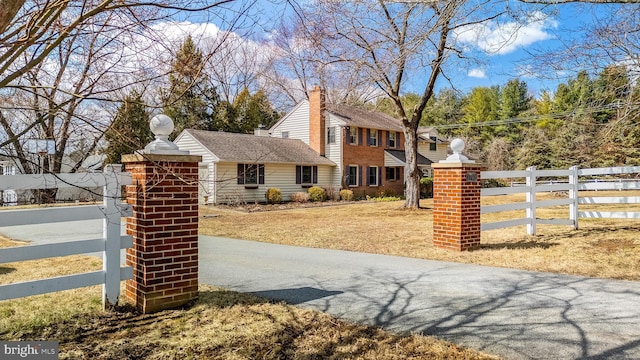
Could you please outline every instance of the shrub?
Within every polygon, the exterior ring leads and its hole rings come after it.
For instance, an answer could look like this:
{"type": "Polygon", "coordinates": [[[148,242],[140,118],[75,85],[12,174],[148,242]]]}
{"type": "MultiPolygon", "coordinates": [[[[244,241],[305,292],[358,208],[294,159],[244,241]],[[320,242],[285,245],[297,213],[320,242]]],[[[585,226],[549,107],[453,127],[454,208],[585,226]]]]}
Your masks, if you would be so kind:
{"type": "Polygon", "coordinates": [[[325,188],[326,196],[328,200],[335,201],[339,201],[340,199],[340,193],[339,188],[333,187],[328,187],[330,188],[325,188]]]}
{"type": "Polygon", "coordinates": [[[352,190],[347,189],[343,189],[341,190],[340,191],[340,198],[345,201],[353,201],[354,197],[354,194],[352,190]]]}
{"type": "Polygon", "coordinates": [[[398,201],[403,199],[401,197],[391,196],[380,196],[372,197],[368,195],[367,194],[366,199],[369,200],[377,202],[383,202],[398,201]]]}
{"type": "Polygon", "coordinates": [[[420,197],[423,198],[429,198],[433,197],[433,178],[429,177],[424,177],[420,179],[420,197]]]}
{"type": "Polygon", "coordinates": [[[309,198],[312,201],[317,202],[321,202],[326,200],[326,194],[324,189],[320,187],[316,186],[314,186],[309,188],[307,192],[308,192],[309,198]]]}
{"type": "Polygon", "coordinates": [[[282,193],[280,189],[276,188],[268,188],[266,193],[265,196],[268,204],[278,204],[282,202],[282,193]]]}
{"type": "Polygon", "coordinates": [[[308,201],[309,201],[309,197],[308,193],[304,192],[298,192],[291,194],[290,199],[293,202],[304,203],[308,201]]]}

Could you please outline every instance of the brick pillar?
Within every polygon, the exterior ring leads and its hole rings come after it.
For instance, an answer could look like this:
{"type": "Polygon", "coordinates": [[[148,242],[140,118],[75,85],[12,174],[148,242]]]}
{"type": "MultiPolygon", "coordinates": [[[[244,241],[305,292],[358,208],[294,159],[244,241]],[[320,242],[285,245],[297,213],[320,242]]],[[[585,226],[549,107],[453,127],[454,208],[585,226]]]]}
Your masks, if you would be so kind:
{"type": "Polygon", "coordinates": [[[135,154],[121,157],[127,172],[132,172],[133,184],[126,187],[127,201],[133,208],[133,216],[127,219],[127,233],[133,237],[133,247],[127,249],[126,264],[133,267],[134,277],[126,282],[125,297],[144,313],[148,313],[181,306],[195,300],[198,295],[198,164],[202,157],[193,155],[135,154]]]}
{"type": "Polygon", "coordinates": [[[433,245],[439,248],[458,251],[472,250],[480,247],[480,194],[481,184],[480,177],[481,165],[474,163],[451,162],[447,163],[437,163],[432,164],[434,171],[434,180],[433,191],[434,197],[433,220],[433,245]]]}

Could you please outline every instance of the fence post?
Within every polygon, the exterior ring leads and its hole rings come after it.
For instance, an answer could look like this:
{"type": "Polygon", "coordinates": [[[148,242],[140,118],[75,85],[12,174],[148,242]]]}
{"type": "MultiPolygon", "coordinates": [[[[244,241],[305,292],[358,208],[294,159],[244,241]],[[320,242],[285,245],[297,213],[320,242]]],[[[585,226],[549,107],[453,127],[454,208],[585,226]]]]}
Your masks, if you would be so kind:
{"type": "Polygon", "coordinates": [[[579,202],[579,189],[578,168],[577,166],[573,166],[569,168],[571,173],[569,176],[569,183],[571,187],[569,191],[569,197],[572,201],[570,205],[569,204],[570,220],[573,222],[574,230],[578,230],[579,226],[578,220],[579,218],[578,210],[579,202]]]}
{"type": "Polygon", "coordinates": [[[103,172],[106,179],[103,195],[103,203],[105,211],[105,216],[103,222],[103,235],[104,241],[103,264],[103,270],[105,274],[105,280],[103,284],[102,297],[102,301],[104,309],[110,309],[117,304],[120,291],[120,250],[121,214],[119,204],[121,200],[121,186],[119,182],[118,174],[121,170],[121,165],[106,165],[103,172]]]}
{"type": "Polygon", "coordinates": [[[450,146],[454,153],[445,160],[432,164],[434,178],[433,235],[433,245],[439,248],[458,251],[472,250],[480,247],[481,234],[480,213],[480,199],[481,181],[480,176],[482,165],[468,159],[461,154],[465,144],[459,139],[454,139],[450,146]]]}
{"type": "Polygon", "coordinates": [[[157,138],[140,153],[122,156],[127,171],[132,173],[133,185],[127,187],[127,202],[133,206],[133,216],[127,219],[127,233],[133,236],[133,247],[127,250],[127,264],[133,267],[133,279],[126,281],[126,297],[142,312],[149,313],[186,305],[198,297],[198,165],[201,160],[200,156],[188,155],[188,152],[178,150],[176,145],[168,141],[168,136],[173,130],[173,123],[166,115],[159,115],[150,120],[151,129],[157,138]]]}
{"type": "Polygon", "coordinates": [[[530,205],[526,210],[526,216],[529,221],[527,225],[527,233],[530,235],[536,235],[536,187],[537,177],[535,173],[537,167],[533,166],[528,168],[525,170],[529,173],[526,179],[526,185],[528,190],[526,194],[526,202],[530,205]]]}

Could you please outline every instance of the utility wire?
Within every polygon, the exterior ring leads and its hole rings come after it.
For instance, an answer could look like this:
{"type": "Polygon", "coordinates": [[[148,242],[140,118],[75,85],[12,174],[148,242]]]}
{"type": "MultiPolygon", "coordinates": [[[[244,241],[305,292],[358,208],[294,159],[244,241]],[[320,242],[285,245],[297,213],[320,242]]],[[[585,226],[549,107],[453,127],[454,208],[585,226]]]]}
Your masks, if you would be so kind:
{"type": "Polygon", "coordinates": [[[563,112],[537,115],[522,117],[517,117],[506,119],[483,121],[468,123],[460,123],[437,125],[428,126],[435,129],[454,129],[470,127],[474,127],[495,126],[511,124],[525,123],[548,119],[560,119],[575,115],[587,113],[594,113],[598,111],[620,109],[625,107],[630,108],[635,110],[640,109],[640,102],[630,103],[632,104],[618,102],[611,104],[581,108],[563,112]]]}

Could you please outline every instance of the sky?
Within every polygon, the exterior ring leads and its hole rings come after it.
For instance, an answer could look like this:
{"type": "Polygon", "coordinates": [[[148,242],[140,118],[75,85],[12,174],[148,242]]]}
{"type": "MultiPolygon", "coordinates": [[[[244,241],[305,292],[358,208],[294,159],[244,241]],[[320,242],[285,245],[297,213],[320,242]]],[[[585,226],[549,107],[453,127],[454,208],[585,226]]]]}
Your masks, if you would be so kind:
{"type": "MultiPolygon", "coordinates": [[[[612,5],[587,5],[570,3],[548,6],[543,9],[538,5],[525,5],[519,2],[509,2],[515,6],[527,6],[526,10],[529,15],[529,23],[524,26],[518,26],[512,21],[502,19],[500,23],[494,21],[468,28],[455,34],[459,44],[476,62],[456,67],[454,71],[449,68],[447,74],[451,79],[451,84],[443,80],[438,83],[438,89],[452,86],[465,93],[478,86],[505,85],[509,79],[518,78],[526,82],[532,95],[537,96],[544,90],[554,92],[559,82],[563,82],[576,73],[571,71],[538,73],[532,62],[532,53],[542,52],[559,48],[566,42],[581,36],[580,30],[584,24],[591,23],[594,12],[604,17],[612,5]]],[[[252,38],[268,39],[269,33],[277,22],[290,11],[291,7],[284,6],[284,1],[279,8],[268,1],[258,1],[252,10],[253,15],[260,17],[260,25],[252,28],[252,38]]],[[[417,79],[415,84],[409,83],[408,91],[421,92],[424,81],[417,79]]],[[[203,27],[202,23],[209,20],[193,16],[184,20],[193,23],[194,27],[203,27]]],[[[272,45],[265,45],[265,51],[273,51],[272,45]]],[[[258,41],[250,46],[261,46],[258,41]]]]}

